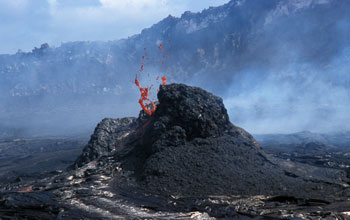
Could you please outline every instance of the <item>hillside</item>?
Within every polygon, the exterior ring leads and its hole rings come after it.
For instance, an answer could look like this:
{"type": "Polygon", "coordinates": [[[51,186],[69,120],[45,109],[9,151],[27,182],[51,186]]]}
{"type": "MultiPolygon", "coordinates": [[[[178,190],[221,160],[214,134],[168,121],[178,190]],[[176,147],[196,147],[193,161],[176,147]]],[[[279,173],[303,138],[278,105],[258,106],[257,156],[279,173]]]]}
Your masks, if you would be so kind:
{"type": "Polygon", "coordinates": [[[139,111],[137,88],[131,83],[138,72],[145,47],[153,61],[145,68],[145,72],[153,75],[166,74],[170,82],[183,82],[202,87],[223,96],[232,121],[257,133],[315,130],[325,131],[350,128],[344,121],[348,120],[350,75],[348,74],[350,49],[350,31],[349,16],[350,2],[345,0],[291,0],[251,1],[233,0],[223,6],[206,9],[199,13],[186,12],[179,18],[170,16],[149,28],[142,30],[140,34],[125,39],[106,42],[69,42],[55,48],[44,44],[30,52],[21,52],[11,55],[0,55],[0,117],[5,127],[20,128],[35,134],[41,133],[43,129],[47,133],[69,133],[79,130],[90,129],[103,117],[131,116],[139,111]],[[156,49],[160,43],[164,44],[166,53],[172,54],[165,61],[165,65],[160,65],[161,55],[156,49]],[[47,130],[53,126],[57,127],[56,131],[47,130]],[[269,124],[268,132],[265,124],[269,124]]]}

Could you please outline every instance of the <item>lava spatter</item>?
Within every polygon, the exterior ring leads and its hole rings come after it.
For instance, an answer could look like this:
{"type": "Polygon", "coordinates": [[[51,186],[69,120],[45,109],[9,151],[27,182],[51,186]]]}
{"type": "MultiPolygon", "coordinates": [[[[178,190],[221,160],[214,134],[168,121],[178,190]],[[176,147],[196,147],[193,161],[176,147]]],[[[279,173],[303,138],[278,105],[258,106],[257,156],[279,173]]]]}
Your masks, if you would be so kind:
{"type": "MultiPolygon", "coordinates": [[[[140,83],[136,75],[135,81],[134,82],[138,87],[140,90],[141,96],[139,100],[139,104],[140,104],[142,109],[150,115],[156,110],[156,105],[154,104],[155,100],[153,98],[152,101],[149,97],[151,94],[151,90],[153,86],[142,88],[140,83]],[[145,102],[150,102],[146,104],[145,103],[145,102]]],[[[144,48],[145,53],[142,57],[142,60],[140,68],[140,72],[144,71],[147,64],[151,64],[150,63],[149,61],[144,62],[145,60],[149,60],[149,55],[150,54],[146,53],[146,48],[144,48]]],[[[162,53],[162,55],[161,64],[164,65],[165,63],[165,58],[171,55],[169,54],[171,53],[164,52],[166,53],[162,53]]],[[[166,85],[166,80],[167,80],[165,76],[164,75],[161,79],[162,81],[162,85],[166,85]]],[[[164,44],[159,44],[158,48],[161,52],[164,48],[164,44]]],[[[157,76],[156,78],[157,82],[159,80],[159,76],[157,76]]],[[[147,76],[150,77],[150,75],[148,72],[147,76]]],[[[158,89],[157,92],[159,91],[158,89]]]]}
{"type": "Polygon", "coordinates": [[[137,78],[137,74],[136,76],[135,81],[136,86],[140,89],[141,97],[139,100],[139,104],[141,105],[142,109],[150,115],[156,110],[156,105],[150,100],[148,96],[149,94],[149,89],[151,89],[151,87],[142,88],[140,83],[137,78]],[[144,104],[145,100],[146,101],[150,102],[150,104],[144,104]]]}
{"type": "Polygon", "coordinates": [[[160,79],[162,79],[162,85],[166,85],[166,80],[167,80],[165,76],[164,76],[160,79]]]}

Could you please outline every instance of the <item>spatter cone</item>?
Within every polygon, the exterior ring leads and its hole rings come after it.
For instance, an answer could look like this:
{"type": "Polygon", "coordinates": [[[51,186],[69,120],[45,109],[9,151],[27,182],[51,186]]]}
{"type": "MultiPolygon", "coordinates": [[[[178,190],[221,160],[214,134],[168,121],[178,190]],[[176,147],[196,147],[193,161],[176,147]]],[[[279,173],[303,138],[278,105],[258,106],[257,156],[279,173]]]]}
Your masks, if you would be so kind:
{"type": "MultiPolygon", "coordinates": [[[[134,180],[132,185],[154,194],[188,196],[229,195],[246,195],[301,194],[311,191],[309,187],[313,187],[314,183],[305,181],[286,171],[274,160],[267,156],[252,136],[247,132],[231,123],[222,99],[200,88],[188,86],[183,84],[172,84],[159,87],[157,110],[150,116],[141,112],[137,121],[139,126],[125,138],[123,148],[115,152],[115,157],[123,171],[127,172],[130,178],[134,180]]],[[[116,182],[115,187],[127,188],[128,183],[119,178],[116,182]]]]}

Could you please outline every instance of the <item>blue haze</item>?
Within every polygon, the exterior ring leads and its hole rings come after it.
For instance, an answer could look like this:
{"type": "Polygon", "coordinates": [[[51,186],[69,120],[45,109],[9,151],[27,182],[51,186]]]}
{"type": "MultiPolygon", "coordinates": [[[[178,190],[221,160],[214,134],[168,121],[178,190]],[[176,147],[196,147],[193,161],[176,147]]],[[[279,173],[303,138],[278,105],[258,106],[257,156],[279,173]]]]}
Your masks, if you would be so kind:
{"type": "MultiPolygon", "coordinates": [[[[0,119],[5,127],[13,128],[20,134],[71,134],[86,130],[90,131],[103,117],[113,117],[136,116],[140,109],[137,102],[139,93],[132,82],[140,67],[141,58],[145,47],[156,64],[145,66],[145,73],[150,73],[152,77],[166,73],[169,82],[180,82],[202,87],[224,98],[232,122],[253,133],[285,133],[306,130],[318,132],[336,132],[350,129],[350,73],[350,2],[345,0],[271,0],[267,1],[251,0],[233,0],[223,6],[210,8],[199,13],[184,12],[180,17],[170,16],[138,34],[121,40],[69,42],[57,47],[44,45],[32,51],[0,56],[0,119]],[[171,52],[171,56],[167,57],[164,70],[159,64],[161,59],[157,46],[160,43],[164,43],[166,51],[171,52]]],[[[144,83],[147,79],[145,74],[140,80],[144,83]]]]}

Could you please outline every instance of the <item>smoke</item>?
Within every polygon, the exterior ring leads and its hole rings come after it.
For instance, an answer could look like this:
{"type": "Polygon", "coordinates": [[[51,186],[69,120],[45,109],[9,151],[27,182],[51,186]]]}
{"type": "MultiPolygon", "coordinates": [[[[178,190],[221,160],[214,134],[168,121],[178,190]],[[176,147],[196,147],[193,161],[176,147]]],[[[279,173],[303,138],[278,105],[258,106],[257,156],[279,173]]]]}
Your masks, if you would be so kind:
{"type": "Polygon", "coordinates": [[[313,10],[307,10],[281,17],[271,21],[260,29],[261,36],[251,43],[250,49],[251,53],[242,54],[249,59],[246,63],[248,67],[240,69],[233,73],[233,82],[225,94],[225,103],[228,109],[232,121],[253,133],[287,133],[305,130],[317,132],[327,132],[349,130],[350,125],[346,122],[350,121],[349,110],[350,112],[350,24],[344,21],[350,17],[344,11],[350,9],[349,4],[344,1],[340,1],[322,5],[313,5],[313,10]]]}
{"type": "Polygon", "coordinates": [[[229,111],[231,121],[253,133],[288,133],[306,130],[317,132],[326,132],[346,130],[350,130],[350,125],[346,122],[350,120],[349,112],[350,108],[350,103],[349,78],[345,79],[348,73],[343,73],[341,77],[337,78],[333,74],[332,79],[326,76],[332,73],[340,73],[339,68],[335,65],[322,71],[317,70],[312,66],[307,66],[299,70],[292,68],[282,71],[270,70],[272,73],[265,78],[254,81],[257,72],[250,71],[240,73],[237,77],[241,76],[239,83],[234,83],[225,96],[225,104],[229,111]],[[238,93],[236,88],[240,88],[238,93]]]}
{"type": "Polygon", "coordinates": [[[72,134],[82,132],[91,133],[96,124],[104,117],[117,117],[137,116],[140,110],[138,89],[134,84],[135,75],[139,73],[139,79],[143,87],[153,84],[154,97],[159,84],[155,77],[166,75],[168,82],[185,83],[203,88],[223,98],[232,122],[252,133],[287,133],[305,130],[323,132],[349,130],[350,113],[350,25],[349,21],[350,2],[345,0],[337,1],[306,0],[304,5],[302,1],[288,0],[251,1],[233,1],[222,7],[208,9],[199,14],[185,12],[181,18],[169,17],[137,35],[124,40],[108,42],[78,42],[66,43],[56,48],[39,48],[30,53],[20,53],[10,57],[2,56],[0,60],[0,114],[1,126],[23,128],[21,132],[35,135],[54,134],[72,134]],[[140,65],[145,52],[144,47],[152,59],[153,64],[146,66],[144,71],[140,74],[140,65]],[[157,47],[162,42],[170,55],[161,65],[162,55],[157,47]]]}
{"type": "MultiPolygon", "coordinates": [[[[189,53],[182,55],[191,57],[184,61],[188,66],[196,67],[194,73],[183,82],[202,87],[218,95],[223,97],[232,122],[244,128],[253,133],[287,133],[305,130],[317,132],[329,132],[349,130],[350,113],[350,48],[350,27],[349,18],[350,3],[346,1],[268,1],[266,5],[253,1],[246,2],[238,8],[231,9],[226,18],[218,25],[214,26],[207,25],[210,30],[206,32],[202,31],[191,36],[196,38],[194,45],[185,45],[192,50],[200,53],[189,53]],[[193,57],[200,57],[199,62],[193,57]]],[[[189,73],[194,69],[180,67],[182,72],[189,73]]],[[[225,12],[220,8],[220,14],[225,12]]],[[[195,22],[192,17],[191,23],[195,22]]]]}

